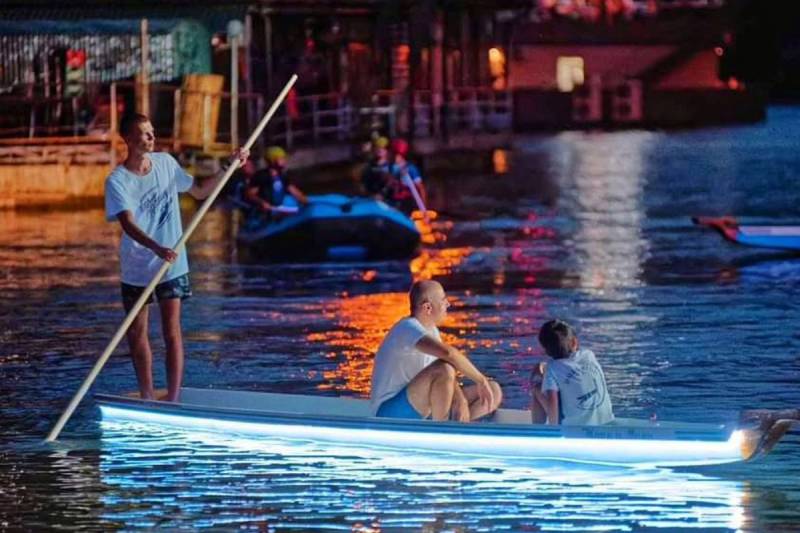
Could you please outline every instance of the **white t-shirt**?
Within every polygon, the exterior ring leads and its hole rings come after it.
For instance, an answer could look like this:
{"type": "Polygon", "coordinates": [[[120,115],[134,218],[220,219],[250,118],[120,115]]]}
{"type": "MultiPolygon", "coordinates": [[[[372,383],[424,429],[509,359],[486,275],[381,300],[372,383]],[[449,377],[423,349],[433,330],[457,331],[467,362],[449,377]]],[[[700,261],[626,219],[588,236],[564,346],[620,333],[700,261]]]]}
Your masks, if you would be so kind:
{"type": "Polygon", "coordinates": [[[612,421],[614,417],[604,374],[593,352],[587,349],[580,349],[568,358],[551,360],[547,365],[542,384],[542,391],[552,390],[560,392],[560,407],[563,418],[561,423],[565,425],[600,425],[612,421]]]}
{"type": "Polygon", "coordinates": [[[439,328],[426,329],[416,318],[408,317],[396,323],[387,334],[379,348],[375,358],[372,376],[371,399],[371,408],[374,415],[382,403],[396,395],[402,389],[418,374],[429,365],[438,359],[433,356],[422,352],[415,347],[417,343],[424,335],[429,335],[435,339],[440,340],[439,328]]]}
{"type": "MultiPolygon", "coordinates": [[[[150,157],[152,164],[151,172],[141,177],[129,171],[122,165],[117,166],[105,180],[105,208],[107,221],[115,221],[118,214],[126,210],[132,212],[135,224],[151,238],[164,247],[173,248],[182,236],[182,229],[178,193],[188,191],[194,182],[192,176],[188,175],[172,156],[166,153],[151,153],[150,157]]],[[[147,286],[164,261],[151,250],[141,245],[123,232],[120,247],[121,282],[136,286],[147,286]]],[[[161,281],[167,281],[188,273],[188,263],[185,250],[177,251],[178,258],[161,281]]]]}

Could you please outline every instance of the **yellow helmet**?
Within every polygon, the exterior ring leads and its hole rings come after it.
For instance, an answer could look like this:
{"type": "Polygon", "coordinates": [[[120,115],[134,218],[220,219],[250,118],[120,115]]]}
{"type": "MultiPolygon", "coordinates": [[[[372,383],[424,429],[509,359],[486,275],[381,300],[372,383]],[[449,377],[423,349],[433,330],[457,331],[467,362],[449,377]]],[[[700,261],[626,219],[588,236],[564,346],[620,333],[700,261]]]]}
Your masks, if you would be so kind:
{"type": "Polygon", "coordinates": [[[274,163],[282,159],[285,159],[287,155],[285,150],[279,146],[271,146],[265,150],[265,158],[267,162],[274,163]]]}
{"type": "Polygon", "coordinates": [[[381,137],[377,137],[374,141],[374,147],[377,148],[387,148],[389,145],[389,140],[388,138],[384,136],[379,136],[381,137]]]}

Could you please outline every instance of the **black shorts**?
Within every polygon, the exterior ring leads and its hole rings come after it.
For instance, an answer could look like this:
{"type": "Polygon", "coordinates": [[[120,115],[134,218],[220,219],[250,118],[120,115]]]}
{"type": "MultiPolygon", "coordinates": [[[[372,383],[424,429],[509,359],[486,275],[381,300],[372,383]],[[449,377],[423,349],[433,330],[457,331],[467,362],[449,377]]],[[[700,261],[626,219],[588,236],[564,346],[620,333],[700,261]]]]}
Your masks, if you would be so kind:
{"type": "MultiPolygon", "coordinates": [[[[154,294],[157,301],[179,298],[183,300],[190,297],[192,294],[190,282],[188,273],[183,275],[161,283],[156,286],[154,292],[150,294],[146,304],[154,303],[154,294]]],[[[123,305],[126,312],[131,310],[146,287],[137,286],[121,283],[121,289],[123,305]]]]}

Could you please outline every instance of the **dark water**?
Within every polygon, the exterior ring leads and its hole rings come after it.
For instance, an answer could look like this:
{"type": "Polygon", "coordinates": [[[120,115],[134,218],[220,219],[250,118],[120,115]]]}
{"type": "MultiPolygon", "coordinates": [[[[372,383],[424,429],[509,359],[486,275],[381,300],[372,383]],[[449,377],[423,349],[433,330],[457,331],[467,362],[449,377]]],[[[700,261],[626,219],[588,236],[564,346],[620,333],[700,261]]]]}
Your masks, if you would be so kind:
{"type": "MultiPolygon", "coordinates": [[[[747,221],[799,222],[800,109],[774,108],[766,124],[685,132],[568,133],[519,138],[513,153],[495,155],[496,171],[431,178],[431,203],[440,214],[421,256],[408,263],[262,266],[245,261],[233,245],[234,223],[226,213],[213,211],[190,242],[195,297],[183,307],[187,354],[186,385],[352,396],[368,395],[371,355],[388,327],[406,311],[404,292],[413,278],[432,277],[442,282],[455,300],[445,333],[505,387],[507,407],[523,407],[527,399],[526,380],[539,324],[559,315],[577,324],[582,343],[597,353],[605,369],[617,415],[697,421],[734,421],[740,408],[800,407],[799,259],[789,255],[732,246],[713,233],[691,226],[690,215],[736,214],[747,221]]],[[[278,440],[256,443],[200,434],[156,433],[149,427],[101,425],[93,401],[85,400],[55,446],[40,442],[123,319],[117,290],[116,227],[105,223],[100,210],[39,213],[0,211],[0,529],[168,529],[343,530],[508,531],[681,529],[771,531],[800,530],[800,438],[790,434],[769,457],[754,463],[675,471],[595,468],[553,463],[525,465],[347,449],[278,440]]],[[[125,347],[112,357],[92,390],[116,392],[136,387],[125,347]]],[[[156,352],[163,347],[153,320],[156,352]]]]}

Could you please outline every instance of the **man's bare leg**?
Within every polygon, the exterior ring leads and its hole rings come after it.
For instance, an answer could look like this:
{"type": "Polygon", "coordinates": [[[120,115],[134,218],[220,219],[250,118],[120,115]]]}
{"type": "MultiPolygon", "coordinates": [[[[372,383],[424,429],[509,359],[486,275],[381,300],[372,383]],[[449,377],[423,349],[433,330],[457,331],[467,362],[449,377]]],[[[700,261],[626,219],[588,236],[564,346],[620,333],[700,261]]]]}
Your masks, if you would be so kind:
{"type": "Polygon", "coordinates": [[[438,360],[427,367],[416,376],[407,386],[407,393],[409,402],[420,415],[426,417],[430,415],[432,419],[440,421],[449,419],[451,407],[453,401],[455,378],[455,369],[448,363],[438,360]]]}
{"type": "Polygon", "coordinates": [[[159,301],[164,341],[165,339],[166,355],[165,359],[166,367],[168,393],[165,401],[177,402],[179,398],[184,369],[184,353],[180,320],[181,301],[178,297],[159,301]]]}
{"type": "Polygon", "coordinates": [[[489,383],[492,390],[493,398],[492,404],[488,405],[479,399],[477,385],[469,385],[463,388],[463,393],[469,405],[470,420],[476,420],[494,412],[498,409],[502,402],[502,390],[497,382],[490,380],[489,383]]]}
{"type": "Polygon", "coordinates": [[[152,353],[148,337],[148,307],[146,304],[133,321],[126,334],[130,350],[139,387],[140,395],[141,399],[154,399],[153,379],[152,370],[152,353]]]}

